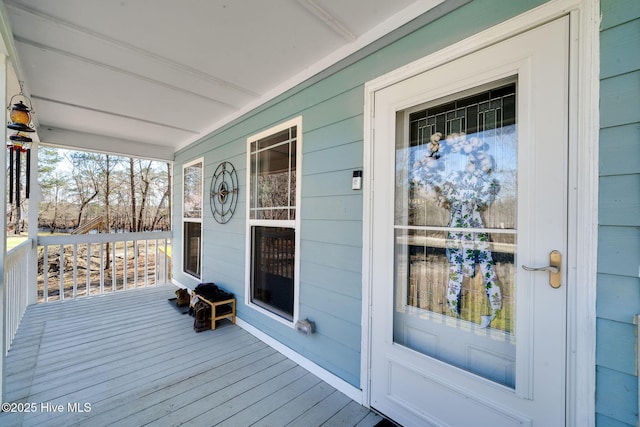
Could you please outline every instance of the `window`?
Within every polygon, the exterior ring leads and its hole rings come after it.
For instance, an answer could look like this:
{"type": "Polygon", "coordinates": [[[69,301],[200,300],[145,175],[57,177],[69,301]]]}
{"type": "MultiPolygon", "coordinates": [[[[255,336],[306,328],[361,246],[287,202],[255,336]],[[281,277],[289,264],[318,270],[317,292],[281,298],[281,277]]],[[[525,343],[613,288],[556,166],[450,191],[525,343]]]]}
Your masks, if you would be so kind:
{"type": "Polygon", "coordinates": [[[201,278],[202,219],[203,197],[203,160],[199,159],[183,165],[183,271],[197,278],[201,278]]]}
{"type": "Polygon", "coordinates": [[[297,118],[254,136],[248,139],[248,216],[248,245],[249,251],[247,270],[248,278],[248,303],[280,320],[292,323],[297,316],[297,299],[299,255],[299,193],[300,189],[298,167],[300,163],[301,143],[301,118],[297,118]]]}

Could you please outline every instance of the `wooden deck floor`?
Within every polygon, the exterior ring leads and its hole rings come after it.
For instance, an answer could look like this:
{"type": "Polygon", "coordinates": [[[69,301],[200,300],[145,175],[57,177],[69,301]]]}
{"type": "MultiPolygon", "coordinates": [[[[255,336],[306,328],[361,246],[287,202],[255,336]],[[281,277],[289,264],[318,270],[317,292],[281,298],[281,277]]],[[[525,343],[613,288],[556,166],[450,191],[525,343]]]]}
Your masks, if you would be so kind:
{"type": "Polygon", "coordinates": [[[28,413],[0,413],[0,425],[92,426],[162,426],[186,424],[190,426],[373,426],[382,419],[294,363],[236,325],[226,324],[213,331],[195,333],[192,329],[193,318],[179,313],[167,301],[173,294],[174,286],[161,286],[84,299],[30,306],[26,313],[6,362],[5,401],[27,404],[28,413]]]}

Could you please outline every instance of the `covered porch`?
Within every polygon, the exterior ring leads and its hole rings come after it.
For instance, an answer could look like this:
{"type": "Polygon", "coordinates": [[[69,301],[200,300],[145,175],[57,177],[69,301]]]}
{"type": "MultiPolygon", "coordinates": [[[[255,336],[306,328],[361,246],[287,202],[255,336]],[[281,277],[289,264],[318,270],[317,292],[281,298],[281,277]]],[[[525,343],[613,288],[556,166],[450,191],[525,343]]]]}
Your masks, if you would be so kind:
{"type": "Polygon", "coordinates": [[[176,288],[168,283],[105,294],[28,306],[5,362],[5,401],[15,402],[15,412],[0,412],[0,424],[5,426],[24,425],[180,425],[226,425],[373,426],[383,419],[359,404],[236,325],[226,322],[214,330],[197,333],[192,331],[193,317],[182,314],[168,303],[176,288]]]}
{"type": "MultiPolygon", "coordinates": [[[[21,216],[28,221],[28,239],[17,248],[8,250],[7,239],[0,239],[0,279],[0,316],[4,321],[0,336],[0,378],[0,393],[8,402],[65,404],[72,398],[91,405],[91,413],[42,412],[22,414],[0,413],[0,425],[38,424],[50,419],[65,425],[82,422],[137,425],[158,422],[160,412],[171,415],[160,423],[178,424],[206,414],[206,426],[227,420],[230,425],[298,423],[302,425],[374,425],[380,418],[295,364],[236,326],[199,334],[192,333],[189,317],[175,314],[165,301],[175,289],[165,284],[182,266],[171,267],[166,257],[171,239],[175,250],[182,244],[180,199],[184,188],[174,183],[173,232],[134,233],[113,235],[38,236],[38,207],[43,195],[37,179],[39,148],[58,147],[173,162],[180,151],[273,102],[288,91],[296,91],[355,62],[389,42],[381,39],[395,31],[394,40],[468,2],[361,1],[348,5],[333,1],[226,2],[213,2],[187,6],[171,2],[149,5],[133,1],[110,5],[76,0],[57,5],[0,0],[0,96],[8,107],[13,96],[21,92],[33,102],[30,171],[31,194],[21,216]],[[225,406],[244,409],[232,410],[227,418],[216,418],[225,406]],[[262,378],[274,365],[283,366],[283,372],[262,378]],[[123,273],[129,264],[142,265],[132,276],[123,273]],[[177,404],[170,399],[180,395],[189,402],[177,404]],[[251,420],[239,414],[264,414],[251,420]],[[264,353],[244,352],[249,346],[264,353]],[[257,411],[255,404],[272,409],[257,411]]],[[[1,228],[13,225],[6,217],[12,206],[4,201],[1,228]]],[[[362,390],[336,377],[356,394],[362,390]]],[[[9,187],[9,178],[1,176],[0,186],[9,187]]],[[[0,152],[0,161],[8,162],[9,152],[0,152]]],[[[204,274],[201,281],[215,280],[204,274]]],[[[203,214],[210,220],[207,205],[203,214]]]]}

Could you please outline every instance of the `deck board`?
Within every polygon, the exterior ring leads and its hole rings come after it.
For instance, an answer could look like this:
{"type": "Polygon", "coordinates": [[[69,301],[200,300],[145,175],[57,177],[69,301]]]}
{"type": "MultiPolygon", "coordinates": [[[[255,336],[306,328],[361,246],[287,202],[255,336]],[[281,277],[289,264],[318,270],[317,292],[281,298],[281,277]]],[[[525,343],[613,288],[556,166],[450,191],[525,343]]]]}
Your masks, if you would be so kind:
{"type": "Polygon", "coordinates": [[[192,332],[193,317],[182,315],[167,303],[175,288],[168,285],[119,292],[101,296],[36,305],[28,308],[5,362],[5,401],[35,403],[37,410],[32,413],[0,413],[0,426],[74,425],[107,426],[165,426],[187,424],[191,426],[272,426],[297,425],[307,427],[325,425],[366,427],[375,425],[381,418],[335,389],[242,329],[227,322],[214,331],[192,332]],[[91,405],[90,412],[69,412],[68,404],[78,404],[80,408],[85,402],[91,405]],[[63,411],[54,413],[49,405],[63,405],[63,411]]]}

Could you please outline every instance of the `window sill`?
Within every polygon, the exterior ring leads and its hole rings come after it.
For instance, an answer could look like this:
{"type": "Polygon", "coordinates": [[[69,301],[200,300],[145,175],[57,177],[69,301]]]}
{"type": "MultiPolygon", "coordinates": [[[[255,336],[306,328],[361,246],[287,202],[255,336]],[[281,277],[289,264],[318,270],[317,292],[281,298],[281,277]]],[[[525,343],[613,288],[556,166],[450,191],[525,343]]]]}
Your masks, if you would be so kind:
{"type": "Polygon", "coordinates": [[[282,324],[294,329],[295,323],[297,319],[295,318],[291,321],[288,320],[266,309],[259,305],[247,300],[248,302],[245,303],[245,305],[266,316],[272,319],[277,321],[282,324]]]}

